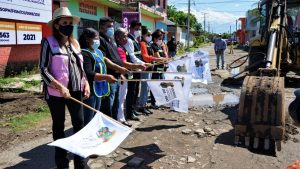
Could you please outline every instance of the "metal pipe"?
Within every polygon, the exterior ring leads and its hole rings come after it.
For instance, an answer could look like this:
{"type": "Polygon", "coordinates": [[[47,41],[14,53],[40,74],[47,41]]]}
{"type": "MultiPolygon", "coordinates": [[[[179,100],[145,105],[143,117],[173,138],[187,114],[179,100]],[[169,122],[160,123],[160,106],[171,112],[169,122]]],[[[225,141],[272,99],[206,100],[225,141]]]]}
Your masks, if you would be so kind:
{"type": "Polygon", "coordinates": [[[273,30],[273,31],[270,36],[268,47],[267,57],[266,62],[267,60],[266,68],[270,68],[270,66],[271,66],[274,55],[274,51],[275,47],[277,34],[276,30],[273,30]]]}

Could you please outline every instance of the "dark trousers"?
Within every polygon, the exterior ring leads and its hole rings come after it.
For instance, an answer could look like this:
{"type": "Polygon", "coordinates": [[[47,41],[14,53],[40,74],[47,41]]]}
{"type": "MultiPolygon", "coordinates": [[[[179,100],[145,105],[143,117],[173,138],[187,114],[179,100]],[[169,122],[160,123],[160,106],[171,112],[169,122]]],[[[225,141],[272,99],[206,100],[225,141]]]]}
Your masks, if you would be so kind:
{"type": "Polygon", "coordinates": [[[107,115],[117,120],[117,117],[119,105],[119,93],[120,83],[118,82],[114,82],[116,83],[110,83],[110,95],[108,97],[104,97],[101,102],[101,112],[102,112],[107,115]]]}
{"type": "MultiPolygon", "coordinates": [[[[79,104],[74,102],[74,101],[61,97],[49,96],[49,99],[46,100],[50,110],[53,124],[52,123],[53,139],[55,140],[63,138],[65,138],[64,128],[65,116],[65,106],[67,106],[68,110],[69,110],[73,127],[73,133],[75,133],[82,129],[84,125],[82,106],[79,104]]],[[[57,166],[57,169],[64,169],[69,168],[69,161],[67,157],[67,151],[63,149],[56,147],[55,150],[55,162],[57,166]]],[[[80,157],[81,156],[74,155],[74,165],[75,169],[84,169],[85,167],[85,162],[84,158],[80,157]]],[[[82,100],[82,96],[81,92],[73,92],[75,93],[71,93],[71,96],[79,100],[82,100]]]]}
{"type": "MultiPolygon", "coordinates": [[[[126,110],[127,118],[128,118],[132,117],[134,109],[136,108],[138,95],[139,93],[139,86],[140,82],[136,81],[137,82],[128,82],[128,89],[126,99],[126,110]]],[[[133,74],[133,79],[140,79],[140,74],[133,74]]]]}

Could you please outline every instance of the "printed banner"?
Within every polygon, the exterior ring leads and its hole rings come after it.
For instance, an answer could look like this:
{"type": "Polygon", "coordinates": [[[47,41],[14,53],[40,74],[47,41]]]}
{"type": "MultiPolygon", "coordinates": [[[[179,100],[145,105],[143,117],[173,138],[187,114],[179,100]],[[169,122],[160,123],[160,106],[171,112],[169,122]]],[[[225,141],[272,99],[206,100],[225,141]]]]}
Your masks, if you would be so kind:
{"type": "Polygon", "coordinates": [[[122,12],[122,27],[128,30],[129,30],[131,22],[135,20],[139,21],[139,12],[122,12]]]}
{"type": "Polygon", "coordinates": [[[35,24],[31,24],[17,23],[17,43],[20,44],[39,44],[41,43],[42,35],[42,26],[40,25],[35,24]]]}
{"type": "Polygon", "coordinates": [[[209,53],[200,49],[201,50],[199,50],[193,54],[192,59],[192,68],[193,78],[193,82],[201,82],[207,84],[207,83],[212,81],[210,69],[209,64],[209,53]]]}
{"type": "Polygon", "coordinates": [[[52,19],[52,0],[0,0],[0,18],[11,19],[26,21],[29,21],[46,23],[52,19]]]}
{"type": "Polygon", "coordinates": [[[174,100],[182,100],[184,99],[184,95],[182,87],[181,81],[147,81],[147,83],[149,87],[155,98],[156,104],[159,105],[164,105],[169,103],[173,101],[174,100]]]}
{"type": "Polygon", "coordinates": [[[4,22],[0,21],[0,45],[7,45],[16,44],[16,38],[15,23],[11,22],[4,22]]]}
{"type": "Polygon", "coordinates": [[[92,120],[81,130],[75,134],[67,138],[57,140],[47,145],[59,147],[85,158],[95,154],[100,156],[107,155],[116,149],[123,141],[133,130],[114,121],[98,112],[92,120]]]}
{"type": "Polygon", "coordinates": [[[192,69],[191,65],[192,59],[191,57],[186,57],[184,58],[179,60],[173,61],[168,63],[168,68],[169,66],[168,71],[171,72],[183,72],[192,73],[192,69]]]}
{"type": "Polygon", "coordinates": [[[183,81],[181,83],[183,90],[184,95],[184,99],[180,100],[176,100],[172,101],[170,105],[172,109],[178,112],[183,112],[187,113],[188,111],[189,99],[191,95],[192,95],[190,90],[192,83],[192,74],[190,73],[185,74],[179,73],[178,74],[172,73],[165,73],[164,75],[166,79],[170,80],[175,79],[183,79],[183,81]]]}

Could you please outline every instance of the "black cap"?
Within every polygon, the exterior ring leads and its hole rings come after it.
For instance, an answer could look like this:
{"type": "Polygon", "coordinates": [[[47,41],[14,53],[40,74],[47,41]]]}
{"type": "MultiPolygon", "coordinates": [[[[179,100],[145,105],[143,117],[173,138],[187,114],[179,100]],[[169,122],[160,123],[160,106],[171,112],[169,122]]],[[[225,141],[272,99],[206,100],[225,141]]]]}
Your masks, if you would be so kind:
{"type": "Polygon", "coordinates": [[[133,20],[130,24],[130,28],[134,28],[136,26],[142,26],[141,22],[140,22],[137,20],[133,20]]]}

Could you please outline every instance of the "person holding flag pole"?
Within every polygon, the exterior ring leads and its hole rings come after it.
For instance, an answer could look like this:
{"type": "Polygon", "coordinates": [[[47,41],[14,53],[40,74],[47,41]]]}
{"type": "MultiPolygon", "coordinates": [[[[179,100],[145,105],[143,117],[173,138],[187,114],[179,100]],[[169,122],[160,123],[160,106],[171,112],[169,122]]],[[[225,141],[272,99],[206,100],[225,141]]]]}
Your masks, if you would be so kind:
{"type": "MultiPolygon", "coordinates": [[[[115,39],[118,46],[118,49],[117,49],[120,56],[121,61],[122,60],[125,67],[132,70],[136,69],[140,69],[144,70],[148,67],[144,64],[137,64],[130,62],[130,58],[129,54],[125,48],[124,46],[128,43],[128,32],[123,28],[118,28],[115,32],[115,39]]],[[[120,89],[119,100],[120,104],[118,108],[118,113],[117,117],[118,121],[121,121],[124,125],[131,126],[126,120],[124,113],[124,102],[127,95],[128,86],[128,82],[123,82],[120,87],[120,89]]],[[[139,120],[131,110],[126,109],[127,113],[127,119],[134,120],[139,120]]],[[[129,81],[135,83],[140,81],[136,80],[138,81],[129,81]]]]}

